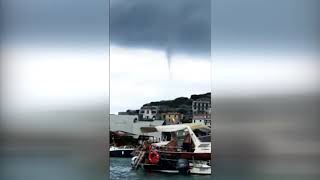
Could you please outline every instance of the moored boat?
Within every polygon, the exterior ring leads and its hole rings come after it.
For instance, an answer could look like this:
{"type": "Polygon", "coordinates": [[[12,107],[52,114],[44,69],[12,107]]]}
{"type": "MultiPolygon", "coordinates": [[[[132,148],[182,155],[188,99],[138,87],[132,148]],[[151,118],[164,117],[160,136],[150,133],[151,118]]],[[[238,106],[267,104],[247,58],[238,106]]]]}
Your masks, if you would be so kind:
{"type": "Polygon", "coordinates": [[[201,124],[194,124],[182,124],[159,126],[154,127],[142,128],[141,130],[145,132],[154,132],[156,131],[161,132],[170,133],[170,141],[163,141],[159,143],[151,143],[145,142],[143,148],[139,152],[139,154],[132,159],[132,165],[133,169],[137,169],[140,167],[147,171],[153,171],[170,173],[197,174],[211,174],[211,149],[210,134],[210,128],[206,126],[201,124]],[[205,136],[204,133],[196,133],[203,130],[208,133],[205,136]]]}
{"type": "Polygon", "coordinates": [[[193,168],[190,168],[190,173],[193,174],[209,175],[211,175],[211,164],[210,166],[207,162],[203,161],[195,161],[197,162],[190,163],[190,166],[193,168]]]}
{"type": "Polygon", "coordinates": [[[110,149],[110,157],[132,157],[132,153],[134,150],[134,148],[126,147],[127,146],[119,147],[111,146],[110,149]]]}

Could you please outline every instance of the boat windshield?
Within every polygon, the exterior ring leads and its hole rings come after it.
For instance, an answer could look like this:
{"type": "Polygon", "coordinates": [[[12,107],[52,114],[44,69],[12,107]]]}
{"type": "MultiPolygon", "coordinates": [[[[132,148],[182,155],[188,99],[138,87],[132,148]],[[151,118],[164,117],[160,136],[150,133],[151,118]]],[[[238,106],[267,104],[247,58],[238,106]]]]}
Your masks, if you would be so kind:
{"type": "Polygon", "coordinates": [[[208,135],[204,136],[199,136],[198,139],[202,142],[211,142],[211,135],[208,135]]]}
{"type": "Polygon", "coordinates": [[[211,133],[210,129],[201,128],[199,129],[195,129],[194,132],[195,134],[201,142],[211,142],[211,135],[210,131],[211,133]]]}

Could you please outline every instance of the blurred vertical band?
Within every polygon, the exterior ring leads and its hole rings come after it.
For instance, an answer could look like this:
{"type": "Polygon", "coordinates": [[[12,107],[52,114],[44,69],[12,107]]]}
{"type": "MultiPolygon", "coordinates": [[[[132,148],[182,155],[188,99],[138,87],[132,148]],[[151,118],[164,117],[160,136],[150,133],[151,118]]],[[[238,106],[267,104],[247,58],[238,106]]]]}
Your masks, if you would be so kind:
{"type": "Polygon", "coordinates": [[[211,36],[213,73],[212,80],[213,114],[213,136],[214,168],[215,176],[220,179],[319,179],[320,151],[319,121],[320,117],[319,84],[319,21],[318,13],[320,9],[319,1],[289,0],[212,0],[211,36]]]}
{"type": "Polygon", "coordinates": [[[1,152],[0,159],[1,179],[17,180],[22,179],[69,179],[106,179],[107,165],[107,157],[109,102],[109,0],[32,0],[28,1],[14,0],[3,0],[1,4],[1,91],[1,152]]]}

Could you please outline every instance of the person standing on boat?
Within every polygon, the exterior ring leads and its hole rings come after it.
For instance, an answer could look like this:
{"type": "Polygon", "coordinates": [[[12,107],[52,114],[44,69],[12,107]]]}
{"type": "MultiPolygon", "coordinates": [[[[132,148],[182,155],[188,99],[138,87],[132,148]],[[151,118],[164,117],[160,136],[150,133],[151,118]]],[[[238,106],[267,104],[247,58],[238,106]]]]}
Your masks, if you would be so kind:
{"type": "Polygon", "coordinates": [[[183,150],[184,150],[188,152],[190,152],[192,149],[192,142],[191,137],[189,133],[188,131],[184,139],[183,144],[183,148],[182,146],[183,150]]]}

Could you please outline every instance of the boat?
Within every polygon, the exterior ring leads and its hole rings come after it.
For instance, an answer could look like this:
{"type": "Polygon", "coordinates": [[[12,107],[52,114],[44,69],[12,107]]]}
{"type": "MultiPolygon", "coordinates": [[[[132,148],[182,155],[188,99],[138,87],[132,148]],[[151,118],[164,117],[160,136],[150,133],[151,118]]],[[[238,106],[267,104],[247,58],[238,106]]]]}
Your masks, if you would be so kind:
{"type": "Polygon", "coordinates": [[[111,146],[110,149],[110,157],[132,157],[132,152],[136,149],[129,147],[126,146],[120,147],[111,146]]]}
{"type": "Polygon", "coordinates": [[[202,161],[197,161],[199,162],[190,163],[191,168],[190,169],[190,174],[194,174],[207,175],[211,175],[211,165],[210,165],[203,161],[201,162],[202,161]]]}
{"type": "Polygon", "coordinates": [[[142,149],[140,149],[136,156],[132,158],[131,164],[133,169],[139,169],[140,167],[146,171],[153,171],[171,173],[194,174],[204,174],[208,175],[211,174],[211,146],[210,135],[211,129],[207,126],[197,123],[192,123],[188,124],[179,124],[150,127],[145,127],[141,128],[142,133],[160,132],[164,135],[169,133],[169,140],[164,140],[158,143],[150,143],[145,141],[142,149]]]}

